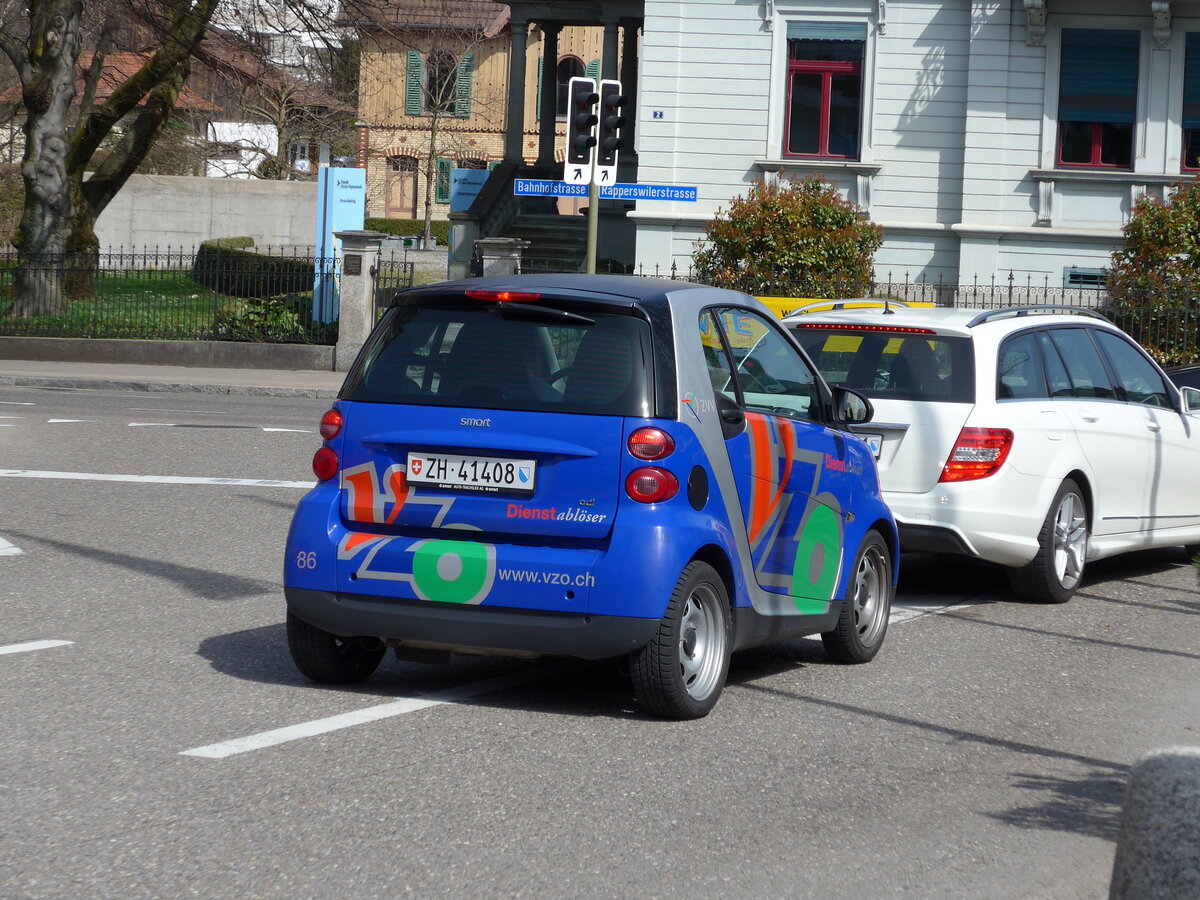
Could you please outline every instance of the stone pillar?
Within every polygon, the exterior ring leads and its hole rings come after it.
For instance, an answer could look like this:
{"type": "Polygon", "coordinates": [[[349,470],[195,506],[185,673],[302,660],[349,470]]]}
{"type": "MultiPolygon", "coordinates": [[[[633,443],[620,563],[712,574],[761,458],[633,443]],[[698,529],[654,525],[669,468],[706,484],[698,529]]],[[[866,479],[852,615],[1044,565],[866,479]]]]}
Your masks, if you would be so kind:
{"type": "Polygon", "coordinates": [[[1111,900],[1147,900],[1151,898],[1194,898],[1200,896],[1200,747],[1181,746],[1164,748],[1150,752],[1132,767],[1125,794],[1109,896],[1111,900]]]}
{"type": "Polygon", "coordinates": [[[539,166],[551,166],[555,164],[556,135],[557,77],[558,37],[562,26],[557,23],[542,23],[544,38],[541,64],[541,79],[539,129],[539,149],[537,160],[539,166]]]}
{"type": "Polygon", "coordinates": [[[353,230],[335,232],[334,236],[342,243],[339,261],[339,327],[334,357],[335,371],[347,371],[376,324],[376,285],[381,243],[387,236],[381,232],[353,230]]]}
{"type": "Polygon", "coordinates": [[[601,77],[605,79],[616,79],[618,72],[618,50],[619,42],[618,21],[614,19],[604,19],[603,24],[603,34],[601,72],[601,77]]]}
{"type": "Polygon", "coordinates": [[[524,105],[526,74],[526,55],[528,35],[528,21],[523,19],[513,19],[510,24],[511,35],[507,114],[504,160],[523,165],[524,125],[524,105]]]}
{"type": "Polygon", "coordinates": [[[626,121],[623,131],[625,146],[618,154],[619,161],[622,156],[636,161],[635,141],[636,133],[638,82],[639,77],[638,64],[639,22],[635,20],[622,20],[621,74],[622,92],[626,99],[623,108],[626,121]]]}
{"type": "Polygon", "coordinates": [[[483,259],[483,276],[520,274],[521,252],[530,245],[529,241],[517,238],[479,238],[475,243],[483,259]]]}

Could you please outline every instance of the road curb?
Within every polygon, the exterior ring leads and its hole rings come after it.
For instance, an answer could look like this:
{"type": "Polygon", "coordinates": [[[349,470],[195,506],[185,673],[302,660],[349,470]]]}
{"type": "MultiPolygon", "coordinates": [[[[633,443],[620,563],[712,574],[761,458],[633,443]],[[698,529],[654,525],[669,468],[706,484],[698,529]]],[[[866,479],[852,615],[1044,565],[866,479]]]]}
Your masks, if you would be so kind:
{"type": "Polygon", "coordinates": [[[128,390],[155,393],[201,393],[223,395],[242,395],[297,398],[336,399],[338,391],[330,389],[253,385],[166,382],[127,380],[85,379],[64,377],[16,376],[0,376],[0,385],[81,389],[128,390]]]}

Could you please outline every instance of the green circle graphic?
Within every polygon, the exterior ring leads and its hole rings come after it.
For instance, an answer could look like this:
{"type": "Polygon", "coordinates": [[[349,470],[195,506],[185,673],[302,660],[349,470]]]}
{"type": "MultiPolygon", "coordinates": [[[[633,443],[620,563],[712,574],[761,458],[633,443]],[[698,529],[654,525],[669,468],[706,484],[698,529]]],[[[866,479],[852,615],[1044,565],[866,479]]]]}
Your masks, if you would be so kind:
{"type": "Polygon", "coordinates": [[[812,510],[804,524],[799,539],[793,567],[791,593],[799,609],[804,612],[823,612],[825,603],[832,599],[840,566],[840,554],[842,543],[842,525],[841,516],[826,506],[818,505],[812,510]],[[803,601],[819,601],[819,608],[807,609],[811,604],[803,601]]]}
{"type": "Polygon", "coordinates": [[[491,581],[491,561],[487,545],[475,542],[451,541],[427,541],[414,552],[412,569],[414,584],[420,596],[433,601],[465,604],[481,599],[491,581]]]}

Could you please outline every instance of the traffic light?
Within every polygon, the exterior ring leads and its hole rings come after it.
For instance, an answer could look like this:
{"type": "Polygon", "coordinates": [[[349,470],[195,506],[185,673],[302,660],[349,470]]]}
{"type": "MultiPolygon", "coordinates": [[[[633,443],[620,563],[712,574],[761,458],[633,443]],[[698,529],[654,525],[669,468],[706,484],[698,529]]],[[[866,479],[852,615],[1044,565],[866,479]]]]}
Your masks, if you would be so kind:
{"type": "Polygon", "coordinates": [[[592,148],[598,144],[595,131],[598,120],[595,110],[599,98],[594,80],[586,77],[571,77],[569,84],[569,108],[567,126],[566,164],[573,166],[592,166],[592,148]]]}
{"type": "Polygon", "coordinates": [[[626,99],[622,93],[621,82],[605,79],[600,82],[600,104],[598,146],[596,165],[601,166],[612,166],[616,164],[617,151],[624,148],[625,143],[621,133],[626,121],[620,110],[626,99]]]}

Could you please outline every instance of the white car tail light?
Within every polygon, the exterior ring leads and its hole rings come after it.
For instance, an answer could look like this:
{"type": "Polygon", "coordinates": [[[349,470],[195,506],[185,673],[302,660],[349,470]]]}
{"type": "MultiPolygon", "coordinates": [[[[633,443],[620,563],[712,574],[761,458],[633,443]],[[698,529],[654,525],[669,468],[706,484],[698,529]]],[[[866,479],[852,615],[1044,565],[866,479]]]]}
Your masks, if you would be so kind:
{"type": "Polygon", "coordinates": [[[1014,437],[1012,430],[1006,429],[964,427],[960,432],[953,449],[939,479],[941,483],[983,479],[991,475],[1003,465],[1010,451],[1014,437]]]}

